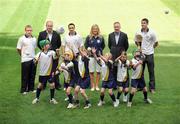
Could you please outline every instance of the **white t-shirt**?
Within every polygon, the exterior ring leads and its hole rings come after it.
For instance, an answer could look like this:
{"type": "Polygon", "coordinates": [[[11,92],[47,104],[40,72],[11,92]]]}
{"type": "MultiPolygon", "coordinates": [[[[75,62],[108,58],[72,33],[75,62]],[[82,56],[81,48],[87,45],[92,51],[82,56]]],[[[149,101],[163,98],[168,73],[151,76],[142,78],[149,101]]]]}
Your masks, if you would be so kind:
{"type": "Polygon", "coordinates": [[[146,55],[154,54],[154,49],[153,45],[157,42],[157,38],[155,32],[152,30],[150,28],[148,32],[142,32],[141,30],[136,32],[135,37],[135,39],[133,40],[138,41],[136,39],[136,35],[140,35],[144,38],[142,38],[142,43],[141,47],[142,49],[142,53],[146,55]]]}
{"type": "Polygon", "coordinates": [[[46,53],[42,52],[39,52],[36,56],[36,60],[38,60],[39,66],[39,75],[42,76],[49,76],[51,73],[52,69],[53,59],[54,59],[58,58],[56,57],[56,53],[52,50],[50,50],[46,53]]]}
{"type": "Polygon", "coordinates": [[[121,82],[125,82],[127,80],[128,76],[128,70],[127,72],[128,68],[129,65],[130,63],[128,59],[125,64],[126,64],[125,68],[124,65],[119,59],[117,67],[118,68],[117,73],[117,81],[121,82]]]}
{"type": "MultiPolygon", "coordinates": [[[[65,80],[66,83],[69,83],[71,79],[71,75],[68,71],[63,69],[63,73],[65,80]]],[[[62,62],[60,67],[64,66],[63,67],[71,68],[75,65],[71,62],[70,62],[66,65],[63,61],[63,64],[62,62]]]]}
{"type": "MultiPolygon", "coordinates": [[[[105,62],[101,59],[101,64],[102,64],[101,68],[102,80],[103,81],[107,81],[110,79],[108,79],[111,72],[110,72],[109,68],[105,62]]],[[[112,64],[113,64],[113,61],[111,60],[108,61],[112,64]]]]}
{"type": "MultiPolygon", "coordinates": [[[[143,70],[143,66],[144,65],[140,64],[134,69],[132,69],[132,77],[130,78],[135,79],[140,79],[142,75],[143,70]]],[[[132,65],[136,65],[139,61],[133,58],[132,61],[132,65]]]]}
{"type": "Polygon", "coordinates": [[[83,46],[83,42],[82,37],[78,34],[74,35],[70,35],[68,33],[65,37],[63,43],[62,41],[62,46],[65,46],[65,51],[67,51],[71,49],[75,55],[76,54],[79,53],[79,48],[83,46]]]}
{"type": "Polygon", "coordinates": [[[31,60],[35,58],[35,48],[37,47],[36,38],[34,37],[29,37],[29,38],[24,35],[20,37],[17,44],[17,49],[20,49],[21,51],[21,62],[26,62],[31,60]]]}

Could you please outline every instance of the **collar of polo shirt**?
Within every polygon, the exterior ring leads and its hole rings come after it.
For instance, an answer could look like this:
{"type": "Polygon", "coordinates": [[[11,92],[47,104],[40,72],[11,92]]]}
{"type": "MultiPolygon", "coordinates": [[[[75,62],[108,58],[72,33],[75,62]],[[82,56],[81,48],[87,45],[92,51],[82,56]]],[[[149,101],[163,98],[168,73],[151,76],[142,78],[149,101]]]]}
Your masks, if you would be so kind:
{"type": "MultiPolygon", "coordinates": [[[[142,28],[141,31],[141,32],[145,32],[142,28]]],[[[147,28],[147,32],[149,32],[149,28],[147,28]]]]}
{"type": "Polygon", "coordinates": [[[27,38],[32,38],[34,36],[30,35],[32,36],[28,36],[25,34],[24,36],[27,38]]]}

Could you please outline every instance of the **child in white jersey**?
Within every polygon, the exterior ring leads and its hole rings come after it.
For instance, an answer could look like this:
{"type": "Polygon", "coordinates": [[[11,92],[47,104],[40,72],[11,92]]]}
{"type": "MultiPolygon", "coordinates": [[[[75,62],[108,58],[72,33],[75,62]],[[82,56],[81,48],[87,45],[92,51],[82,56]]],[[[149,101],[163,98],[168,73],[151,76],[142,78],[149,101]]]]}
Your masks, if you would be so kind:
{"type": "Polygon", "coordinates": [[[74,80],[75,78],[74,65],[72,61],[73,57],[73,54],[71,50],[67,50],[69,51],[65,51],[64,56],[64,61],[63,61],[58,69],[61,72],[63,72],[64,78],[64,85],[66,93],[69,103],[67,107],[69,110],[69,108],[73,108],[73,97],[71,93],[72,88],[74,88],[75,84],[75,80],[74,80]]]}
{"type": "Polygon", "coordinates": [[[127,96],[129,88],[129,75],[128,70],[130,66],[130,62],[131,61],[127,60],[127,53],[124,51],[122,51],[120,56],[118,58],[117,57],[115,61],[117,64],[118,69],[117,72],[117,84],[118,88],[117,99],[118,104],[119,104],[119,100],[122,93],[123,91],[124,93],[123,102],[127,102],[127,96]]]}
{"type": "Polygon", "coordinates": [[[147,93],[147,88],[145,82],[144,77],[142,73],[143,69],[143,61],[144,57],[142,53],[139,50],[135,51],[134,56],[134,58],[132,60],[132,70],[131,85],[131,91],[129,96],[129,100],[127,106],[130,107],[131,107],[132,103],[132,101],[133,97],[137,90],[137,88],[143,89],[144,99],[145,102],[150,104],[153,102],[148,98],[147,93]]]}
{"type": "Polygon", "coordinates": [[[41,40],[39,43],[39,44],[42,49],[43,50],[36,55],[35,62],[39,63],[39,83],[37,88],[36,97],[32,102],[32,104],[34,104],[40,101],[39,100],[39,99],[41,91],[43,88],[43,87],[47,82],[47,80],[50,84],[50,103],[56,104],[58,103],[54,98],[55,91],[54,76],[51,71],[52,71],[52,65],[53,59],[57,59],[59,56],[59,50],[57,49],[55,53],[53,50],[49,50],[50,46],[50,42],[47,40],[41,40]]]}
{"type": "Polygon", "coordinates": [[[85,104],[84,109],[86,109],[90,107],[91,107],[91,105],[88,97],[86,93],[86,89],[89,87],[90,83],[89,67],[89,60],[90,60],[86,50],[84,49],[85,50],[81,50],[80,53],[78,60],[78,67],[80,75],[81,76],[75,88],[75,105],[73,106],[78,107],[79,107],[80,104],[79,103],[78,94],[80,90],[82,96],[83,96],[85,100],[85,104]]]}
{"type": "Polygon", "coordinates": [[[103,57],[100,53],[99,56],[101,57],[97,57],[96,54],[96,49],[94,48],[92,48],[92,51],[94,56],[98,63],[101,67],[102,81],[102,87],[100,93],[100,100],[98,104],[98,106],[103,106],[101,105],[105,104],[104,99],[105,94],[105,90],[108,89],[109,93],[110,96],[113,102],[113,106],[116,107],[118,107],[118,104],[117,104],[115,96],[113,92],[114,74],[113,76],[113,66],[112,55],[110,53],[106,53],[103,57]]]}

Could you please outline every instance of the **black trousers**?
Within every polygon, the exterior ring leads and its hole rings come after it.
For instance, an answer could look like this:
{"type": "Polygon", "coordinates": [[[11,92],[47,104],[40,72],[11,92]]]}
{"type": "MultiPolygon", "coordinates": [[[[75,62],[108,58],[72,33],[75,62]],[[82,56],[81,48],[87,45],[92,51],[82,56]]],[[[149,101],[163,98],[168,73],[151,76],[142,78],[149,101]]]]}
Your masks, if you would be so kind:
{"type": "Polygon", "coordinates": [[[25,62],[21,63],[21,87],[20,91],[21,93],[26,92],[32,91],[34,90],[34,86],[36,71],[36,66],[33,61],[34,60],[32,60],[25,62]]]}
{"type": "Polygon", "coordinates": [[[147,65],[149,76],[149,89],[152,90],[150,89],[155,89],[155,79],[154,64],[154,54],[150,54],[152,55],[145,55],[145,60],[143,64],[143,74],[144,74],[146,63],[147,65]]]}

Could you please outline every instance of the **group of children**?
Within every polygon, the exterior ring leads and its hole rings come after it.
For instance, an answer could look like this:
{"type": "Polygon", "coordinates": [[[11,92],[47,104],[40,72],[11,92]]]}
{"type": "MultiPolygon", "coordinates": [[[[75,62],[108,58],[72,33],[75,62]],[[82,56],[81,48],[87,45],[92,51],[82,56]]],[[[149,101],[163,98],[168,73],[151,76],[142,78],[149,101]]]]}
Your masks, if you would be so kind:
{"type": "Polygon", "coordinates": [[[63,73],[64,77],[64,84],[67,97],[69,103],[67,108],[75,108],[80,106],[79,98],[77,97],[80,92],[85,100],[85,104],[84,109],[91,107],[91,102],[90,104],[89,98],[86,93],[86,89],[88,88],[90,83],[89,68],[89,56],[93,56],[97,61],[97,63],[101,66],[102,84],[100,94],[100,99],[97,105],[101,106],[105,103],[104,98],[106,89],[108,89],[109,94],[113,102],[114,107],[119,107],[119,100],[122,93],[124,94],[123,101],[126,102],[128,107],[131,107],[132,101],[134,95],[138,89],[142,90],[144,95],[144,102],[151,104],[152,102],[147,96],[147,90],[144,79],[143,73],[143,61],[144,57],[140,50],[136,50],[134,53],[134,57],[131,61],[127,60],[127,55],[125,51],[122,51],[120,56],[113,61],[111,53],[107,53],[103,55],[99,54],[97,55],[96,49],[94,48],[83,49],[79,50],[79,55],[74,59],[72,51],[66,51],[62,57],[63,61],[58,67],[56,72],[51,73],[52,65],[52,60],[60,57],[59,50],[54,51],[49,49],[49,40],[43,40],[39,43],[43,51],[38,53],[34,61],[35,63],[39,63],[39,70],[40,68],[39,77],[39,84],[37,88],[36,97],[32,102],[32,104],[39,102],[39,97],[44,84],[48,82],[50,83],[50,103],[56,104],[58,103],[54,98],[55,91],[54,86],[54,75],[57,75],[63,73]],[[129,86],[129,76],[128,69],[132,69],[131,86],[131,90],[128,98],[129,86]],[[113,92],[115,80],[117,80],[117,84],[118,88],[117,97],[113,92]],[[113,70],[114,65],[118,66],[117,67],[117,79],[114,79],[113,70]],[[75,73],[75,66],[77,66],[79,74],[75,73]],[[78,65],[75,65],[74,60],[78,62],[78,65]],[[74,87],[74,94],[71,93],[74,87]]]}

